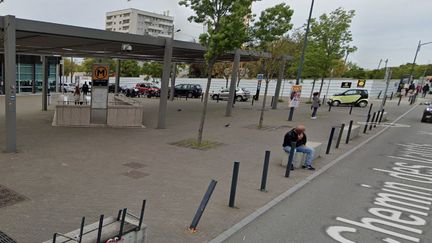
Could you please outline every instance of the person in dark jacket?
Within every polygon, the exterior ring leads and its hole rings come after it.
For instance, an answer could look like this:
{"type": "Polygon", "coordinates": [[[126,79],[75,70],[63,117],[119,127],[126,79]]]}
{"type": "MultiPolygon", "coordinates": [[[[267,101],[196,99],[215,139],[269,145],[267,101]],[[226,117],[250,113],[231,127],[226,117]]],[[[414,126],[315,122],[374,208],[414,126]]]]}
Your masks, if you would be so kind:
{"type": "Polygon", "coordinates": [[[430,90],[429,84],[425,84],[427,85],[424,85],[422,89],[423,93],[423,98],[426,97],[427,94],[430,90]]]}
{"type": "Polygon", "coordinates": [[[82,90],[84,95],[88,95],[87,94],[89,91],[89,85],[88,87],[87,83],[86,81],[82,87],[82,90]]]}
{"type": "Polygon", "coordinates": [[[306,146],[307,140],[305,132],[305,126],[303,125],[299,125],[285,134],[283,145],[283,150],[288,153],[290,152],[291,148],[291,143],[295,141],[296,145],[295,152],[299,152],[304,153],[306,154],[306,158],[305,163],[302,167],[302,168],[310,170],[314,170],[316,169],[312,167],[312,161],[314,152],[313,148],[306,146]]]}

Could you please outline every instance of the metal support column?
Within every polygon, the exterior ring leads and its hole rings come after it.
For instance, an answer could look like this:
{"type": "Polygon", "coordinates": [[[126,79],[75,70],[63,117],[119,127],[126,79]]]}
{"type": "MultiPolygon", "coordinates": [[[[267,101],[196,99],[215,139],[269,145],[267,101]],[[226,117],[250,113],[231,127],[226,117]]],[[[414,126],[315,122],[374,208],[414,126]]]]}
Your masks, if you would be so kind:
{"type": "Polygon", "coordinates": [[[11,153],[16,152],[16,32],[15,17],[9,15],[4,17],[4,39],[3,37],[4,44],[5,82],[4,80],[5,88],[5,120],[6,145],[5,152],[11,153]]]}
{"type": "Polygon", "coordinates": [[[238,77],[239,66],[240,62],[240,50],[236,49],[234,59],[233,66],[231,80],[230,86],[229,97],[227,104],[225,116],[229,117],[230,116],[231,116],[235,97],[236,85],[238,77]]]}
{"type": "Polygon", "coordinates": [[[173,101],[175,96],[175,86],[177,71],[177,65],[176,63],[172,63],[171,79],[170,96],[170,101],[173,101]]]}
{"type": "Polygon", "coordinates": [[[169,80],[171,69],[171,64],[173,45],[173,40],[168,38],[165,40],[164,57],[163,70],[161,82],[161,92],[159,106],[158,123],[157,128],[160,129],[164,129],[166,126],[166,116],[167,108],[168,92],[169,80]]]}
{"type": "Polygon", "coordinates": [[[118,95],[119,91],[120,80],[121,64],[121,60],[119,59],[117,59],[116,68],[115,85],[115,95],[118,95]]]}
{"type": "Polygon", "coordinates": [[[60,66],[59,64],[56,64],[56,68],[55,83],[55,92],[60,92],[60,66]]]}
{"type": "Polygon", "coordinates": [[[41,56],[42,62],[42,110],[45,111],[47,110],[48,104],[48,83],[49,71],[49,67],[48,58],[45,56],[41,56]]]}
{"type": "Polygon", "coordinates": [[[32,65],[32,93],[36,93],[36,61],[35,59],[32,65]]]}
{"type": "Polygon", "coordinates": [[[276,86],[274,97],[274,102],[272,102],[272,109],[277,109],[278,102],[279,98],[282,81],[284,79],[284,75],[286,60],[284,59],[282,59],[279,65],[279,70],[278,77],[277,81],[276,86]]]}

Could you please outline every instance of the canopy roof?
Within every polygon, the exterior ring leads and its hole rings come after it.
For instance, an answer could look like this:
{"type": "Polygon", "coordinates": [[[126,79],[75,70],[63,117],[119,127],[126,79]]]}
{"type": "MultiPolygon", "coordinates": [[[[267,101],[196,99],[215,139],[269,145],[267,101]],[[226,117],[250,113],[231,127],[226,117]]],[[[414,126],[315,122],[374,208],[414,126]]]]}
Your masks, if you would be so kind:
{"type": "MultiPolygon", "coordinates": [[[[16,18],[16,50],[17,54],[60,56],[112,58],[140,60],[147,60],[162,61],[164,56],[164,49],[167,38],[161,37],[155,37],[147,35],[139,35],[124,33],[81,27],[30,20],[16,18]],[[122,45],[129,44],[132,50],[128,51],[122,51],[122,45]]],[[[204,62],[205,47],[197,43],[174,40],[172,61],[177,62],[204,62]]],[[[257,60],[261,57],[269,57],[269,54],[258,52],[241,50],[241,61],[252,61],[257,60]]],[[[234,51],[219,58],[220,61],[232,61],[234,58],[234,51]]],[[[4,29],[4,16],[0,16],[0,27],[4,29]]],[[[4,52],[3,44],[0,44],[0,52],[4,52]]],[[[1,31],[0,37],[3,41],[4,35],[1,31]]]]}

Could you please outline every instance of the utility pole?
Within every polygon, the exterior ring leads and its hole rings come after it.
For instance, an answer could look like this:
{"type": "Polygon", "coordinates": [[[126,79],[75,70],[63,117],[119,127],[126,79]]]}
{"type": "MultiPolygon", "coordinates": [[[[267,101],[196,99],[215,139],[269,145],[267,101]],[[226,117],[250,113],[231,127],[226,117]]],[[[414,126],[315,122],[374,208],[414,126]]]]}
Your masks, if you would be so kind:
{"type": "MultiPolygon", "coordinates": [[[[303,45],[301,57],[298,69],[296,80],[296,85],[299,85],[302,73],[303,66],[304,62],[304,58],[307,45],[309,31],[310,29],[310,24],[312,16],[314,4],[314,0],[312,0],[310,10],[307,24],[304,41],[304,45],[303,45]]],[[[288,121],[292,121],[295,108],[294,107],[290,107],[289,118],[288,116],[288,121]]]]}
{"type": "Polygon", "coordinates": [[[387,94],[390,81],[391,75],[391,70],[388,66],[388,59],[386,59],[385,64],[385,70],[386,68],[385,76],[384,78],[386,82],[386,86],[382,102],[381,103],[380,109],[381,111],[384,107],[387,94]]]}

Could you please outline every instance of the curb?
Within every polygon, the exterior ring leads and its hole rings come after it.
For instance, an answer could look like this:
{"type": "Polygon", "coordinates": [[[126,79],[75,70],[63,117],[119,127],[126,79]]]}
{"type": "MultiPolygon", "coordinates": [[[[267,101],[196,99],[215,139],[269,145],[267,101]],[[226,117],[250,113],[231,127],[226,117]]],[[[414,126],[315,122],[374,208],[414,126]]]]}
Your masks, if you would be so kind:
{"type": "Polygon", "coordinates": [[[260,208],[231,227],[210,241],[210,243],[218,243],[222,242],[226,240],[236,233],[263,214],[271,209],[279,203],[287,198],[294,193],[302,188],[311,181],[323,173],[342,160],[347,157],[360,148],[383,133],[393,125],[405,116],[420,105],[417,104],[397,118],[391,123],[385,127],[380,131],[359,144],[352,148],[348,151],[329,163],[313,174],[309,176],[288,190],[284,192],[260,208]]]}

